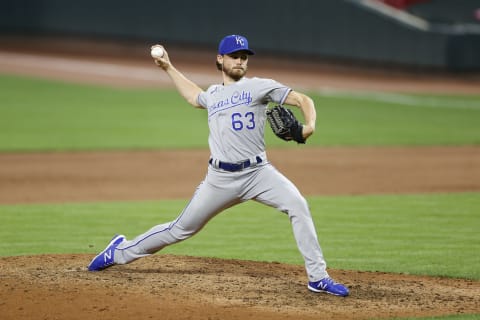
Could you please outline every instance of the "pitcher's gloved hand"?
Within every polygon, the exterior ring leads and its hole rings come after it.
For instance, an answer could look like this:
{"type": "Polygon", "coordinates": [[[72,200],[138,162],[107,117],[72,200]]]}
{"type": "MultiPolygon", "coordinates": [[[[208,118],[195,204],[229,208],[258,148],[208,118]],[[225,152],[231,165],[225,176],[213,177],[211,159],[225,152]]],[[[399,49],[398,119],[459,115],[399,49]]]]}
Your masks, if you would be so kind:
{"type": "Polygon", "coordinates": [[[292,111],[280,105],[278,105],[266,111],[267,119],[275,135],[284,140],[289,141],[293,140],[299,143],[306,143],[302,133],[303,129],[303,125],[297,120],[292,111]]]}

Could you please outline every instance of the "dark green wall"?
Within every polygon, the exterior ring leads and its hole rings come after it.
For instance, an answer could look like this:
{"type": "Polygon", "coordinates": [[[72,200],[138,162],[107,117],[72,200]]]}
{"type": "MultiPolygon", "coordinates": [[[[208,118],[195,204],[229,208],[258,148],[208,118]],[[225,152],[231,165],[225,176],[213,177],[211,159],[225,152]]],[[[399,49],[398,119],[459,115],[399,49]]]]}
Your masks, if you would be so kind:
{"type": "Polygon", "coordinates": [[[246,36],[256,51],[260,52],[334,59],[383,65],[393,65],[452,70],[480,70],[480,34],[457,34],[421,31],[392,20],[384,16],[345,0],[298,0],[294,1],[280,0],[248,0],[228,3],[224,1],[164,0],[151,1],[99,0],[66,1],[58,0],[0,0],[0,34],[65,35],[88,37],[103,37],[123,39],[137,39],[216,47],[218,42],[224,35],[238,33],[246,36]]]}

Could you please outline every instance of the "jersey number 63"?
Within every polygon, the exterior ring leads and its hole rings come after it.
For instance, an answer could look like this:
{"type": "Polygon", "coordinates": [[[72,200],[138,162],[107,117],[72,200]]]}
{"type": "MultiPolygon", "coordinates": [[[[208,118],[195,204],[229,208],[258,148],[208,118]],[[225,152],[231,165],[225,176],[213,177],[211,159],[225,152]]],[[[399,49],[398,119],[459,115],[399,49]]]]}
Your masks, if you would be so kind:
{"type": "Polygon", "coordinates": [[[233,113],[231,117],[232,121],[232,127],[235,131],[239,131],[244,129],[245,128],[249,130],[251,130],[255,128],[255,117],[253,112],[248,112],[243,115],[240,113],[233,113]]]}

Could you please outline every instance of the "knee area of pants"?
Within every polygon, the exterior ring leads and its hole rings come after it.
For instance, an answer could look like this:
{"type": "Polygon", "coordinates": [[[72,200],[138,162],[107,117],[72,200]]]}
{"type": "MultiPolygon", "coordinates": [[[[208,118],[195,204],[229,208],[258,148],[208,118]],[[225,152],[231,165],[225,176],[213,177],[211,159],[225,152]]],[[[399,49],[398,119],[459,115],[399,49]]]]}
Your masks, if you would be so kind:
{"type": "Polygon", "coordinates": [[[285,210],[289,215],[290,216],[302,216],[309,217],[310,215],[310,211],[307,203],[304,199],[303,201],[298,201],[289,205],[289,209],[285,210]]]}
{"type": "Polygon", "coordinates": [[[175,239],[180,240],[184,240],[194,235],[197,231],[195,230],[182,229],[178,228],[172,228],[174,229],[170,230],[170,233],[175,239]]]}
{"type": "Polygon", "coordinates": [[[307,211],[309,210],[307,201],[306,200],[304,197],[297,197],[293,199],[292,200],[290,204],[290,208],[291,206],[295,211],[299,210],[303,211],[307,211]]]}

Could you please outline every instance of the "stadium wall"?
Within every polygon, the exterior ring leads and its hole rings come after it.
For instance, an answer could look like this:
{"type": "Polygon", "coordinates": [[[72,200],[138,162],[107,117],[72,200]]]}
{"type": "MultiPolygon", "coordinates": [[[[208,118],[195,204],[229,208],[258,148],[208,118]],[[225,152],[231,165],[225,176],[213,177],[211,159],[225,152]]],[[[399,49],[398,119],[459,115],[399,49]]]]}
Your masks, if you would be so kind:
{"type": "Polygon", "coordinates": [[[480,70],[480,33],[468,31],[427,28],[421,24],[409,23],[362,4],[361,0],[292,0],[247,0],[226,5],[224,1],[214,0],[203,2],[191,0],[164,0],[160,1],[92,0],[75,1],[49,0],[1,0],[0,5],[0,35],[22,34],[35,36],[50,35],[155,41],[189,45],[196,45],[215,48],[218,42],[224,35],[238,33],[246,35],[257,52],[302,58],[332,60],[370,65],[412,67],[456,71],[480,70]]]}

